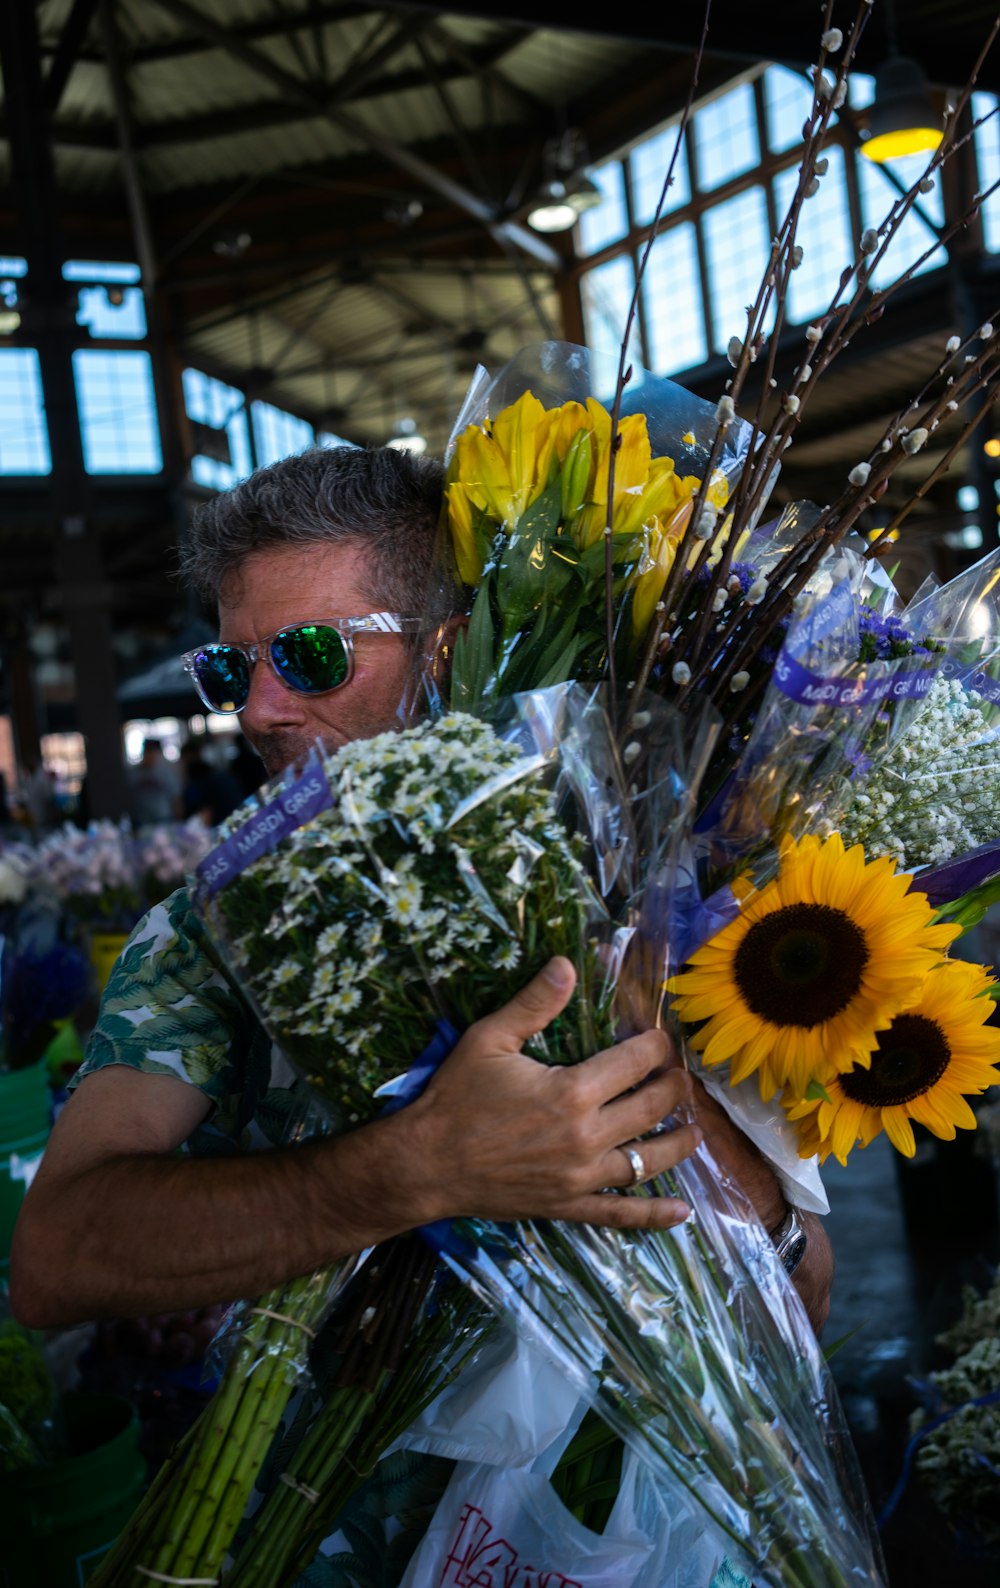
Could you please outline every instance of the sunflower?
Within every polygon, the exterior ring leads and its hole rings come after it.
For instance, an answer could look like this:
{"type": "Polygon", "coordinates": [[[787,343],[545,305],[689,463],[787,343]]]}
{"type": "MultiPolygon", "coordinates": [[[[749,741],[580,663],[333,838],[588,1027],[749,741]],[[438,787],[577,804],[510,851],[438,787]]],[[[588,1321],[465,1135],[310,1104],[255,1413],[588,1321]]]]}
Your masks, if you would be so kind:
{"type": "Polygon", "coordinates": [[[932,970],[925,979],[918,1001],[894,1017],[887,1029],[879,1033],[869,1066],[841,1073],[831,1064],[817,1078],[827,1097],[796,1098],[786,1093],[783,1103],[789,1118],[800,1123],[800,1156],[827,1158],[832,1152],[843,1165],[856,1142],[866,1147],[883,1129],[899,1152],[913,1157],[915,1146],[911,1120],[915,1120],[941,1139],[954,1139],[956,1128],[975,1129],[976,1118],[965,1098],[1000,1082],[1000,1029],[986,1025],[994,1003],[981,995],[995,983],[983,967],[953,961],[932,970]]]}
{"type": "Polygon", "coordinates": [[[708,1067],[731,1062],[731,1085],[757,1070],[761,1094],[767,1100],[786,1082],[803,1098],[810,1080],[832,1055],[838,1071],[868,1064],[879,1031],[919,995],[920,984],[960,929],[950,925],[933,925],[933,912],[925,895],[910,891],[911,877],[895,874],[895,862],[884,858],[867,864],[860,844],[846,851],[838,834],[823,841],[813,836],[782,841],[778,876],[763,888],[745,895],[740,915],[693,955],[686,970],[670,982],[677,1014],[684,1022],[704,1022],[689,1040],[708,1067]]]}

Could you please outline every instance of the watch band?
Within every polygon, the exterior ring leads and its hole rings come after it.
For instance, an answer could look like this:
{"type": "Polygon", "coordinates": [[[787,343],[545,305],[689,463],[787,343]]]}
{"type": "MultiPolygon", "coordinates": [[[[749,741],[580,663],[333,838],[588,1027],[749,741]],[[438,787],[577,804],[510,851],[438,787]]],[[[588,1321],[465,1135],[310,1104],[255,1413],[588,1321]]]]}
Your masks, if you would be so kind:
{"type": "Polygon", "coordinates": [[[780,1225],[769,1234],[776,1252],[787,1274],[793,1275],[804,1257],[808,1241],[808,1236],[794,1205],[789,1204],[786,1214],[780,1225]]]}

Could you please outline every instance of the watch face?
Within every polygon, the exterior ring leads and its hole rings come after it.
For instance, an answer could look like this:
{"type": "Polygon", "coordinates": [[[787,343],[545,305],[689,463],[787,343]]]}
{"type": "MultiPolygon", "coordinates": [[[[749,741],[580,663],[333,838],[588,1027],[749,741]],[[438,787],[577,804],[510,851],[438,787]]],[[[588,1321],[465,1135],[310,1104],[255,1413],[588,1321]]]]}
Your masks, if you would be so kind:
{"type": "Polygon", "coordinates": [[[807,1235],[795,1209],[791,1208],[775,1240],[776,1253],[789,1276],[795,1271],[804,1256],[807,1244],[807,1235]]]}

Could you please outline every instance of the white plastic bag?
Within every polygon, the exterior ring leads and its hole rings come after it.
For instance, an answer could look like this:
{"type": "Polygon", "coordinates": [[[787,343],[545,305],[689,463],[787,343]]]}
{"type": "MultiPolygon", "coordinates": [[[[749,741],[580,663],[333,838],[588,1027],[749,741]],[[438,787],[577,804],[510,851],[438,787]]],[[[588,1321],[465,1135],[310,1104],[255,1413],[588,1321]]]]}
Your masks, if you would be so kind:
{"type": "Polygon", "coordinates": [[[705,1527],[703,1516],[680,1490],[669,1495],[658,1492],[655,1479],[632,1452],[625,1450],[618,1496],[603,1534],[592,1533],[567,1510],[542,1472],[460,1462],[399,1588],[710,1588],[750,1588],[726,1563],[724,1542],[705,1527]]]}
{"type": "Polygon", "coordinates": [[[404,1448],[475,1465],[529,1468],[551,1474],[581,1422],[587,1406],[577,1386],[526,1337],[502,1323],[476,1357],[406,1430],[391,1449],[404,1448]]]}

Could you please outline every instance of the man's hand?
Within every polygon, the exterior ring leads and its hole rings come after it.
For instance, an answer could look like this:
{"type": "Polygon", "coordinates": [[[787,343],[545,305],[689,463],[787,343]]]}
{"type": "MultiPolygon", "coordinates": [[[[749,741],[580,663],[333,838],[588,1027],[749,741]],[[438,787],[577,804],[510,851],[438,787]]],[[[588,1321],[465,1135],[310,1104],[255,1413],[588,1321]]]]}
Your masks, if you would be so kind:
{"type": "Polygon", "coordinates": [[[681,1068],[665,1068],[671,1049],[667,1038],[656,1030],[637,1036],[574,1066],[545,1066],[522,1053],[523,1042],[542,1030],[564,1009],[576,981],[571,962],[557,957],[500,1010],[471,1027],[417,1101],[399,1115],[414,1127],[416,1150],[407,1169],[419,1161],[429,1176],[420,1191],[424,1219],[470,1214],[502,1220],[537,1216],[621,1227],[666,1227],[683,1221],[691,1211],[685,1203],[670,1198],[609,1196],[601,1192],[634,1184],[633,1167],[623,1148],[639,1150],[648,1178],[677,1165],[702,1140],[696,1124],[647,1140],[638,1140],[692,1096],[692,1080],[681,1068]]]}

